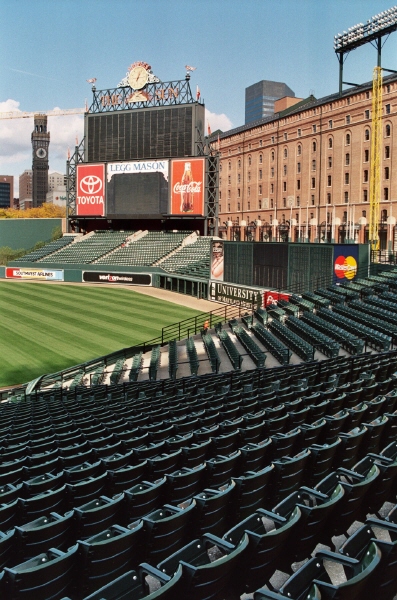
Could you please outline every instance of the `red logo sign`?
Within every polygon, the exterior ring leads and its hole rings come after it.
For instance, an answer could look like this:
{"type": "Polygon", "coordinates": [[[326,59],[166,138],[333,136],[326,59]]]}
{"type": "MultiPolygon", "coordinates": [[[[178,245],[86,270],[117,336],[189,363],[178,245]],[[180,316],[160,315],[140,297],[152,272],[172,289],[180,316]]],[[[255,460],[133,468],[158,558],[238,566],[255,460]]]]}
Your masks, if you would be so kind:
{"type": "Polygon", "coordinates": [[[181,215],[185,216],[194,215],[204,215],[204,199],[205,177],[205,158],[187,158],[183,160],[174,160],[171,164],[171,202],[170,213],[176,215],[181,215]]]}
{"type": "Polygon", "coordinates": [[[76,215],[104,216],[105,212],[104,206],[105,194],[105,164],[87,164],[85,165],[77,165],[76,200],[76,215]]]}
{"type": "Polygon", "coordinates": [[[273,304],[274,304],[279,300],[284,300],[289,301],[290,295],[291,294],[282,293],[274,291],[268,291],[264,293],[264,305],[267,306],[273,304]]]}
{"type": "Polygon", "coordinates": [[[342,278],[352,279],[356,276],[357,272],[357,263],[354,257],[350,256],[345,257],[341,255],[335,259],[334,267],[334,271],[337,278],[344,279],[342,278]]]}

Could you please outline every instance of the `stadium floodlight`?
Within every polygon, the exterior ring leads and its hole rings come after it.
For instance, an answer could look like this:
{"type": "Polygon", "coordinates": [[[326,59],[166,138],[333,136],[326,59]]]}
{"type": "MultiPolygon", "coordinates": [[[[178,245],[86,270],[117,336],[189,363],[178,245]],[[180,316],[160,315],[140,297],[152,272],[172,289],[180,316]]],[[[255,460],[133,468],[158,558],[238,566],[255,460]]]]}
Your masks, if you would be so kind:
{"type": "Polygon", "coordinates": [[[360,23],[352,27],[349,27],[348,30],[334,36],[334,52],[341,53],[347,52],[365,43],[370,42],[397,29],[397,6],[394,6],[374,16],[367,20],[366,24],[360,23]]]}

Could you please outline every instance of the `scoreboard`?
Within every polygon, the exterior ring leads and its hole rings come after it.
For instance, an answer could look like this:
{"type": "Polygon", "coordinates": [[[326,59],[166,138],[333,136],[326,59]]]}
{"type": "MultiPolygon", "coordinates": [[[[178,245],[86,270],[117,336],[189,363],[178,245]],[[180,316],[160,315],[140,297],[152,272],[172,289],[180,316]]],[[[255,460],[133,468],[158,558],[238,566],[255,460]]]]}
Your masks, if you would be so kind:
{"type": "Polygon", "coordinates": [[[168,158],[172,157],[179,158],[186,156],[193,156],[197,154],[196,146],[198,139],[198,132],[202,132],[204,128],[204,106],[197,103],[188,105],[166,106],[159,108],[145,108],[107,113],[87,113],[85,119],[85,138],[87,142],[85,157],[86,162],[101,162],[168,158]]]}

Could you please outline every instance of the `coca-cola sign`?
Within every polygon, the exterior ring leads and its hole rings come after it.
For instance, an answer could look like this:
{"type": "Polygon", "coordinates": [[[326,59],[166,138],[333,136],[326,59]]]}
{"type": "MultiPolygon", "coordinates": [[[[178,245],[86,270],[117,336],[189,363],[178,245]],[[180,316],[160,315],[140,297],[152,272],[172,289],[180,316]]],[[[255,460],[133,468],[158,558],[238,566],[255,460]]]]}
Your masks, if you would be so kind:
{"type": "Polygon", "coordinates": [[[188,158],[184,159],[171,161],[171,187],[170,214],[190,217],[188,216],[199,215],[204,216],[205,180],[205,158],[188,158]]]}
{"type": "Polygon", "coordinates": [[[82,164],[77,165],[76,188],[76,215],[99,216],[104,216],[105,212],[105,168],[104,164],[82,164]]]}

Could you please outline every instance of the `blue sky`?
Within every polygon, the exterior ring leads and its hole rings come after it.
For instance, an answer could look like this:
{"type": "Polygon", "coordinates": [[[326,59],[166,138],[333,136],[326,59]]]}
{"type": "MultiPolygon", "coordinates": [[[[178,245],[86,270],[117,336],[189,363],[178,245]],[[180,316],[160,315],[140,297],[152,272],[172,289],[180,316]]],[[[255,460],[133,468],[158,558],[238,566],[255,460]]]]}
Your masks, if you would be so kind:
{"type": "MultiPolygon", "coordinates": [[[[86,99],[90,104],[91,90],[86,78],[97,77],[97,89],[113,87],[125,76],[128,66],[138,59],[151,63],[153,73],[164,81],[184,78],[186,63],[196,67],[191,79],[193,91],[199,86],[208,111],[208,119],[213,131],[218,127],[224,130],[243,124],[245,87],[263,79],[283,81],[301,98],[313,93],[318,98],[338,91],[338,62],[332,46],[334,35],[392,6],[384,0],[138,0],[1,0],[0,43],[0,111],[44,111],[53,109],[83,107],[86,99]]],[[[33,119],[0,120],[0,173],[17,176],[31,166],[30,136],[33,126],[33,119]]],[[[79,116],[49,117],[50,143],[50,170],[64,171],[68,145],[73,147],[76,135],[81,139],[83,132],[83,118],[79,116]]],[[[371,79],[376,60],[376,49],[368,45],[350,53],[345,63],[344,80],[360,83],[371,79]]],[[[382,66],[397,69],[397,33],[393,33],[385,44],[382,53],[382,66]]]]}

